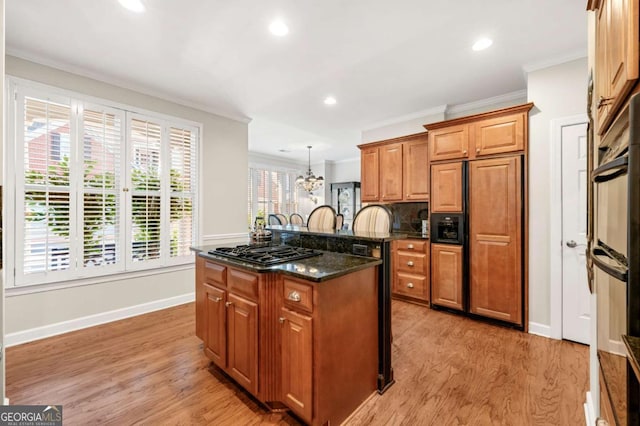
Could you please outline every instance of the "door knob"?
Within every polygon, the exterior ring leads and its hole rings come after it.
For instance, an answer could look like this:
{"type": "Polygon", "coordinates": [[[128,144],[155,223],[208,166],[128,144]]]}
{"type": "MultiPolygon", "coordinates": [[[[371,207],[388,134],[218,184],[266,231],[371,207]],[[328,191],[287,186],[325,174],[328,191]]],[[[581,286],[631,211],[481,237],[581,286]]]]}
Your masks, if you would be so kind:
{"type": "Polygon", "coordinates": [[[232,306],[234,304],[231,302],[225,302],[225,306],[228,307],[232,306]]]}
{"type": "Polygon", "coordinates": [[[567,247],[572,248],[573,248],[577,247],[577,243],[573,240],[569,240],[571,241],[566,242],[567,247]]]}

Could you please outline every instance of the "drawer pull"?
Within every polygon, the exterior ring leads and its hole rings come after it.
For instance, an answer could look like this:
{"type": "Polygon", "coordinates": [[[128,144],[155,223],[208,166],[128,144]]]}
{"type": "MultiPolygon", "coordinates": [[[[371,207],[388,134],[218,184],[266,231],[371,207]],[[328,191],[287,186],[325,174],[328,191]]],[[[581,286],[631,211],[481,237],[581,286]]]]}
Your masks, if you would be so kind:
{"type": "Polygon", "coordinates": [[[608,97],[600,96],[597,104],[597,108],[601,108],[603,106],[611,104],[615,97],[608,97]]]}
{"type": "Polygon", "coordinates": [[[407,266],[411,266],[410,267],[414,266],[414,262],[412,261],[408,261],[407,264],[407,266]]]}
{"type": "Polygon", "coordinates": [[[408,244],[407,248],[410,249],[414,249],[414,245],[412,244],[408,244]]]}
{"type": "Polygon", "coordinates": [[[410,283],[407,284],[407,287],[411,289],[414,288],[414,284],[410,282],[410,283]]]}
{"type": "Polygon", "coordinates": [[[467,155],[467,150],[463,150],[463,155],[467,155]]]}
{"type": "Polygon", "coordinates": [[[223,299],[220,297],[216,297],[212,300],[217,303],[221,301],[223,299]]]}
{"type": "Polygon", "coordinates": [[[301,300],[301,295],[296,291],[291,291],[288,295],[288,299],[295,302],[300,302],[301,300]]]}
{"type": "Polygon", "coordinates": [[[234,304],[231,302],[225,302],[225,306],[228,307],[232,306],[234,304]]]}
{"type": "Polygon", "coordinates": [[[279,317],[279,321],[282,325],[285,321],[285,318],[283,317],[279,317]]]}
{"type": "Polygon", "coordinates": [[[476,150],[476,154],[477,152],[479,154],[481,151],[480,147],[479,149],[478,147],[476,150]]]}

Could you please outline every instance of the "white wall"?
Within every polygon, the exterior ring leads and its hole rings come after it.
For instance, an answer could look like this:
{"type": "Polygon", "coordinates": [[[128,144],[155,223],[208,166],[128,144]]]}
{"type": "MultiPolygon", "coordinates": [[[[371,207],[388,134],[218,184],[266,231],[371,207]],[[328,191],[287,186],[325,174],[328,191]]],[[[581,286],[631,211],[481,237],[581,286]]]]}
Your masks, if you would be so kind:
{"type": "Polygon", "coordinates": [[[445,118],[445,107],[443,106],[442,110],[437,113],[431,113],[428,115],[423,115],[400,121],[393,120],[393,124],[381,124],[381,126],[372,128],[362,131],[362,143],[367,143],[390,139],[403,136],[424,132],[427,130],[424,127],[425,124],[443,121],[445,118]]]}
{"type": "Polygon", "coordinates": [[[550,236],[550,171],[549,166],[551,155],[551,120],[586,112],[587,82],[587,58],[581,59],[531,72],[527,75],[528,101],[536,104],[530,113],[529,158],[529,321],[545,326],[550,326],[549,240],[550,236]]]}
{"type": "MultiPolygon", "coordinates": [[[[5,396],[5,347],[4,343],[5,325],[5,312],[4,289],[3,283],[4,281],[4,273],[2,268],[0,268],[0,333],[2,333],[0,353],[0,393],[1,403],[4,404],[5,396]]],[[[4,85],[5,63],[4,59],[5,43],[5,4],[4,0],[0,0],[0,22],[1,26],[0,33],[0,76],[2,79],[0,82],[0,93],[4,94],[4,85]]],[[[4,106],[5,96],[2,96],[2,100],[0,100],[0,168],[3,163],[4,129],[4,106]]],[[[0,185],[3,185],[3,173],[0,169],[0,185]]],[[[4,199],[2,205],[5,206],[4,199]]]]}
{"type": "Polygon", "coordinates": [[[345,182],[360,182],[361,175],[360,174],[360,169],[361,165],[359,156],[355,158],[342,160],[333,162],[333,171],[332,182],[338,183],[345,182]]]}
{"type": "MultiPolygon", "coordinates": [[[[205,238],[223,234],[246,233],[247,165],[248,128],[247,124],[105,83],[13,57],[6,56],[6,74],[15,76],[136,107],[203,123],[201,162],[202,191],[200,236],[205,238]]],[[[185,270],[169,272],[151,276],[109,281],[103,283],[22,295],[12,295],[10,289],[6,294],[6,333],[12,333],[146,303],[157,300],[172,298],[194,292],[194,271],[192,266],[185,270]]],[[[13,265],[5,265],[5,269],[12,269],[13,265]]]]}

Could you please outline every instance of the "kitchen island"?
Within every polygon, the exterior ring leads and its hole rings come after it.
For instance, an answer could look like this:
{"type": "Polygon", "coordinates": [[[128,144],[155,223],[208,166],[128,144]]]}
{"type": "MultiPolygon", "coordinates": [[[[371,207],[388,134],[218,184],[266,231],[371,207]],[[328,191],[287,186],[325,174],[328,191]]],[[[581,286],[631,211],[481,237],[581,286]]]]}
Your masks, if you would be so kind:
{"type": "Polygon", "coordinates": [[[259,266],[250,262],[217,255],[214,246],[196,248],[196,333],[204,342],[205,354],[240,385],[272,409],[288,408],[309,424],[339,424],[377,389],[378,370],[378,270],[381,259],[318,250],[315,256],[269,266],[259,266]]]}

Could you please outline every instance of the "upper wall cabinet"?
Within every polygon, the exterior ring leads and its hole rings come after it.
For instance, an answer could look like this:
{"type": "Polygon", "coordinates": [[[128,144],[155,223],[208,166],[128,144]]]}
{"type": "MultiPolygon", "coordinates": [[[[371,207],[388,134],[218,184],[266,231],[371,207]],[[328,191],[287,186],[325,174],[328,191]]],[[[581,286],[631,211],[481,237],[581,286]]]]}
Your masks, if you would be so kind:
{"type": "Polygon", "coordinates": [[[604,134],[622,106],[639,76],[639,40],[640,36],[638,19],[639,7],[637,0],[601,0],[596,15],[596,54],[595,61],[596,119],[598,134],[604,134]]]}
{"type": "Polygon", "coordinates": [[[362,149],[361,154],[361,196],[362,202],[378,201],[380,192],[379,191],[379,151],[378,147],[372,147],[370,148],[362,149]]]}
{"type": "Polygon", "coordinates": [[[361,150],[361,192],[362,202],[426,201],[429,197],[428,150],[428,141],[425,133],[418,134],[358,146],[361,150]]]}
{"type": "Polygon", "coordinates": [[[467,160],[505,153],[524,152],[527,132],[528,121],[526,117],[533,104],[529,103],[522,105],[485,113],[425,125],[428,131],[429,139],[429,158],[431,162],[460,159],[467,160]]]}

